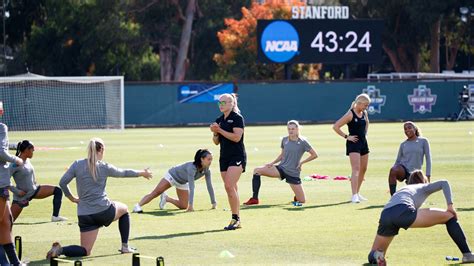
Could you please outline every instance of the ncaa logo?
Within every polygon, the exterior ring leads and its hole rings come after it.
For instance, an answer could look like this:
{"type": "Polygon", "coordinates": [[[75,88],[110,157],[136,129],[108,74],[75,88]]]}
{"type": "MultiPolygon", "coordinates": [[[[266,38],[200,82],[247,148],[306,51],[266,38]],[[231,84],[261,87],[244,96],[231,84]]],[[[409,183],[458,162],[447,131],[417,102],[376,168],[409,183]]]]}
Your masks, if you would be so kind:
{"type": "Polygon", "coordinates": [[[260,44],[263,52],[268,58],[274,62],[279,63],[287,62],[293,58],[298,52],[299,42],[299,38],[298,34],[296,30],[290,23],[283,21],[276,21],[267,25],[267,26],[263,31],[260,44]]]}

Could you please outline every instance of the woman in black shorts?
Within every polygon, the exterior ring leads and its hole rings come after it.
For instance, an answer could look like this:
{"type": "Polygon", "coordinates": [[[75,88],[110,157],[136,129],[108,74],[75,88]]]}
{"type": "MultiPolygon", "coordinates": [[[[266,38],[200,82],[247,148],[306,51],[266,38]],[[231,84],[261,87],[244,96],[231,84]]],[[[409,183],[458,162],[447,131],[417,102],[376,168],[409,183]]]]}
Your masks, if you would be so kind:
{"type": "Polygon", "coordinates": [[[24,165],[20,167],[15,165],[10,167],[11,174],[17,186],[9,186],[14,195],[11,210],[14,221],[18,218],[24,208],[29,206],[29,202],[33,199],[42,199],[53,196],[53,210],[51,218],[52,223],[67,220],[65,217],[59,216],[62,200],[62,191],[58,186],[48,185],[40,185],[36,183],[35,170],[30,160],[34,155],[35,148],[32,142],[24,140],[18,143],[16,155],[23,159],[24,165]]]}
{"type": "Polygon", "coordinates": [[[349,155],[352,170],[351,177],[351,184],[352,194],[351,203],[358,203],[367,199],[359,193],[367,169],[369,149],[366,137],[369,125],[369,120],[366,110],[370,103],[370,97],[366,94],[359,94],[352,104],[350,110],[333,125],[334,131],[340,136],[346,139],[346,155],[349,155]],[[344,133],[340,128],[347,124],[348,128],[349,134],[344,133]]]}
{"type": "Polygon", "coordinates": [[[148,179],[152,178],[152,173],[147,169],[140,171],[128,169],[119,169],[112,165],[102,161],[104,155],[105,147],[104,142],[98,138],[94,138],[89,141],[88,150],[88,158],[75,161],[69,168],[60,180],[60,186],[68,199],[77,204],[78,221],[80,230],[81,246],[73,245],[61,247],[58,242],[54,242],[51,249],[47,254],[47,258],[56,257],[62,254],[68,257],[77,257],[90,255],[100,227],[110,225],[114,220],[119,220],[119,228],[122,244],[120,251],[122,253],[130,253],[135,251],[128,246],[128,240],[130,228],[130,220],[127,206],[120,202],[112,201],[106,197],[105,188],[107,177],[135,177],[142,176],[148,179]],[[78,197],[72,194],[68,185],[75,177],[78,197]]]}
{"type": "Polygon", "coordinates": [[[216,119],[215,123],[211,124],[210,128],[213,133],[213,141],[216,145],[220,145],[220,156],[219,160],[220,166],[221,176],[224,182],[232,214],[231,223],[227,226],[223,228],[226,230],[233,230],[241,228],[240,218],[239,214],[240,208],[240,203],[237,183],[242,173],[245,172],[246,160],[246,153],[244,143],[244,119],[240,113],[237,103],[237,97],[233,94],[222,94],[219,99],[219,108],[223,115],[216,119]]]}
{"type": "Polygon", "coordinates": [[[371,251],[368,256],[369,263],[382,265],[386,264],[384,255],[393,239],[398,233],[400,228],[408,229],[409,228],[424,228],[433,226],[439,224],[445,224],[448,233],[463,255],[462,263],[470,263],[474,262],[474,255],[469,247],[463,231],[457,220],[457,215],[452,202],[450,184],[445,180],[441,180],[428,184],[428,180],[421,170],[415,170],[409,177],[407,186],[401,189],[393,195],[389,202],[385,205],[380,217],[377,233],[371,251]],[[447,205],[447,210],[432,208],[420,208],[428,196],[442,189],[447,205]]]}

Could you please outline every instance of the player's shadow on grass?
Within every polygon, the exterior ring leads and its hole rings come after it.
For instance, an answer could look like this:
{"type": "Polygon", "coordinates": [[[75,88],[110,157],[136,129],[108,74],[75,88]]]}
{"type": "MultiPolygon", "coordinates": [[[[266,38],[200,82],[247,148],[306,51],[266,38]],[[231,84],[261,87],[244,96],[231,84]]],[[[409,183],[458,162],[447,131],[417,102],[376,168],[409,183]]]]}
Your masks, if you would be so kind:
{"type": "Polygon", "coordinates": [[[287,206],[287,204],[262,204],[260,205],[251,205],[249,206],[245,205],[241,205],[241,209],[244,210],[250,210],[265,209],[269,208],[282,207],[287,206]]]}
{"type": "Polygon", "coordinates": [[[372,206],[368,206],[363,208],[357,209],[360,210],[365,210],[376,209],[380,209],[384,207],[386,205],[370,205],[372,206]]]}
{"type": "Polygon", "coordinates": [[[217,229],[215,230],[210,230],[193,232],[189,232],[172,234],[163,235],[151,236],[145,236],[133,238],[130,240],[153,240],[168,239],[180,237],[185,237],[197,235],[201,235],[209,233],[216,233],[225,231],[227,230],[221,229],[217,229]]]}
{"type": "Polygon", "coordinates": [[[345,202],[333,203],[319,205],[305,206],[304,205],[300,207],[287,207],[283,209],[285,209],[289,211],[302,211],[306,209],[312,209],[328,207],[336,206],[341,205],[349,204],[351,202],[349,201],[343,201],[345,202]]]}
{"type": "MultiPolygon", "coordinates": [[[[93,260],[97,258],[108,257],[123,255],[117,251],[117,253],[100,255],[95,256],[77,257],[61,257],[59,258],[64,259],[69,261],[72,263],[77,260],[84,262],[87,262],[87,264],[91,263],[92,261],[93,260]]],[[[41,259],[43,260],[37,260],[29,261],[28,264],[31,265],[50,265],[50,260],[46,259],[41,259]]],[[[100,262],[95,261],[95,263],[99,264],[100,262]]]]}
{"type": "Polygon", "coordinates": [[[474,211],[474,208],[456,208],[456,211],[462,211],[460,212],[467,211],[474,211]]]}
{"type": "Polygon", "coordinates": [[[138,215],[144,215],[161,216],[173,216],[177,214],[185,212],[185,210],[176,209],[173,209],[169,210],[158,210],[146,212],[141,213],[138,215]]]}
{"type": "Polygon", "coordinates": [[[41,221],[39,222],[14,222],[14,224],[15,226],[20,225],[36,225],[50,223],[54,223],[50,221],[41,221]]]}

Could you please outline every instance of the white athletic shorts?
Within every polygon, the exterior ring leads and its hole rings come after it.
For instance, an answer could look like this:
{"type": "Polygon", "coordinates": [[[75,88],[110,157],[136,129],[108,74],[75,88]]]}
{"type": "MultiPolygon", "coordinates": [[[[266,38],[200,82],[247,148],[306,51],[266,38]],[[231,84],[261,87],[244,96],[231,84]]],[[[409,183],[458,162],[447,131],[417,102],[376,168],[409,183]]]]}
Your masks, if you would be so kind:
{"type": "Polygon", "coordinates": [[[170,184],[178,189],[183,190],[189,190],[189,186],[188,183],[184,184],[181,184],[175,181],[173,177],[171,176],[169,172],[166,172],[164,176],[164,179],[168,181],[170,184]]]}

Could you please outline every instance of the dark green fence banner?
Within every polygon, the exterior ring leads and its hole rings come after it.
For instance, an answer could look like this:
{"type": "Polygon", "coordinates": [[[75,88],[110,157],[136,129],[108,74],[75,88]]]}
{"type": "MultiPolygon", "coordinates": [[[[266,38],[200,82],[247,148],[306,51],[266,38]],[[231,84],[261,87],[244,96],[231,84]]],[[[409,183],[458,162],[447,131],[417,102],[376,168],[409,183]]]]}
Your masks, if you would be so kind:
{"type": "MultiPolygon", "coordinates": [[[[305,83],[301,82],[289,83],[244,83],[238,84],[239,106],[247,124],[260,124],[283,123],[289,120],[294,119],[310,123],[332,122],[336,120],[349,109],[354,98],[361,93],[367,93],[373,101],[369,107],[369,118],[373,121],[428,120],[449,118],[460,112],[459,94],[465,85],[474,84],[474,81],[431,81],[403,82],[329,82],[305,83]]],[[[138,83],[125,83],[125,123],[127,127],[140,126],[162,126],[211,124],[220,114],[217,103],[178,103],[178,87],[183,84],[138,83]]]]}

